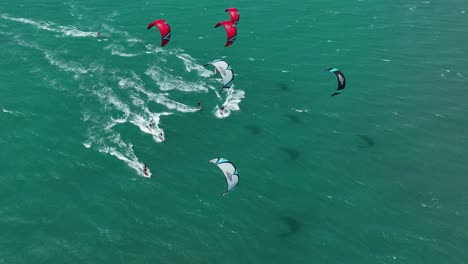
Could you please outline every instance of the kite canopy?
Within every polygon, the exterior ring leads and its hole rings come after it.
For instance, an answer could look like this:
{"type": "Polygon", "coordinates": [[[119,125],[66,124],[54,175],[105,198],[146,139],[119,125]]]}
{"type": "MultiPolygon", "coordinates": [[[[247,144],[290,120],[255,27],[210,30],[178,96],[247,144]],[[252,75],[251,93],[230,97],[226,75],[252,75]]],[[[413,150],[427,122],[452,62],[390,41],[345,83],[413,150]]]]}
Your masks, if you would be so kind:
{"type": "Polygon", "coordinates": [[[216,158],[209,161],[209,162],[218,166],[222,171],[227,182],[227,188],[225,192],[220,195],[225,195],[227,194],[237,186],[239,181],[239,175],[236,168],[234,164],[232,164],[229,160],[222,158],[216,158]]]}
{"type": "Polygon", "coordinates": [[[160,19],[154,21],[148,25],[147,29],[151,29],[153,26],[157,26],[161,34],[162,40],[161,47],[165,46],[169,41],[171,37],[171,30],[169,25],[164,19],[160,19]]]}
{"type": "Polygon", "coordinates": [[[234,75],[233,71],[228,63],[222,60],[215,60],[206,64],[205,67],[209,65],[213,65],[221,75],[223,84],[223,88],[229,88],[233,85],[234,75]]]}
{"type": "Polygon", "coordinates": [[[344,75],[339,69],[333,68],[329,68],[325,70],[335,74],[336,77],[338,82],[338,87],[335,93],[334,93],[330,96],[335,96],[340,94],[343,89],[345,88],[346,84],[346,80],[344,75]]]}
{"type": "Polygon", "coordinates": [[[227,41],[225,45],[225,47],[227,47],[234,43],[235,39],[236,41],[237,34],[237,30],[233,22],[229,21],[224,21],[217,23],[215,26],[215,28],[217,28],[222,25],[223,25],[226,31],[227,35],[227,41]]]}
{"type": "Polygon", "coordinates": [[[230,13],[230,19],[231,17],[230,21],[234,23],[232,24],[236,27],[239,20],[239,13],[237,8],[228,8],[224,11],[230,13]]]}

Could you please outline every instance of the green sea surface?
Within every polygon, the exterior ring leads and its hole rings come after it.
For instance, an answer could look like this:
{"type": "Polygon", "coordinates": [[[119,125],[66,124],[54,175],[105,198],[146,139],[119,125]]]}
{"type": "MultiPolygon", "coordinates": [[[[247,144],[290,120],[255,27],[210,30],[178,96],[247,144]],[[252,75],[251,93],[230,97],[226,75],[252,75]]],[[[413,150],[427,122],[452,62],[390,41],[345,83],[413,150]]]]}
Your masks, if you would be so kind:
{"type": "Polygon", "coordinates": [[[337,263],[407,263],[412,264],[467,263],[468,225],[468,57],[468,2],[460,0],[434,1],[386,1],[380,0],[320,1],[137,1],[14,0],[1,2],[0,11],[0,263],[337,263]],[[236,166],[240,175],[239,186],[227,196],[220,196],[227,186],[220,170],[207,161],[217,157],[229,158],[236,166]],[[235,71],[234,88],[221,92],[220,78],[205,64],[214,59],[225,59],[235,71]],[[227,7],[239,8],[238,38],[232,46],[225,48],[226,34],[222,28],[213,28],[217,22],[228,19],[227,7]],[[145,27],[155,19],[165,19],[171,26],[172,40],[162,49],[159,31],[145,27]],[[331,97],[337,86],[335,75],[323,70],[332,66],[341,69],[347,78],[347,86],[340,96],[331,97]],[[143,177],[143,163],[147,164],[152,177],[143,177]],[[218,108],[225,104],[226,114],[220,117],[218,108]],[[155,125],[153,132],[147,128],[151,119],[155,125]],[[161,128],[166,140],[157,137],[161,128]]]}

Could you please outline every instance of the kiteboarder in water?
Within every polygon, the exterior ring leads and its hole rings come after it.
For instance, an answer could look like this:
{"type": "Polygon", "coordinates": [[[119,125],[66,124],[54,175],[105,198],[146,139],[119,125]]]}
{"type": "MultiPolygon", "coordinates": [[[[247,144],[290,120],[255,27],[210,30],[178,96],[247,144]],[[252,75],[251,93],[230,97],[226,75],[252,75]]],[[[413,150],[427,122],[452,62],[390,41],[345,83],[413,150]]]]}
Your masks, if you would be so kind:
{"type": "Polygon", "coordinates": [[[148,124],[149,130],[151,130],[152,132],[153,126],[153,120],[152,118],[149,122],[149,126],[148,124]]]}
{"type": "Polygon", "coordinates": [[[100,32],[97,32],[96,37],[97,38],[101,37],[100,36],[100,32]]]}
{"type": "Polygon", "coordinates": [[[197,107],[199,109],[201,109],[201,104],[198,100],[197,107]]]}
{"type": "Polygon", "coordinates": [[[219,111],[220,115],[223,115],[224,113],[224,106],[222,106],[219,111]]]}

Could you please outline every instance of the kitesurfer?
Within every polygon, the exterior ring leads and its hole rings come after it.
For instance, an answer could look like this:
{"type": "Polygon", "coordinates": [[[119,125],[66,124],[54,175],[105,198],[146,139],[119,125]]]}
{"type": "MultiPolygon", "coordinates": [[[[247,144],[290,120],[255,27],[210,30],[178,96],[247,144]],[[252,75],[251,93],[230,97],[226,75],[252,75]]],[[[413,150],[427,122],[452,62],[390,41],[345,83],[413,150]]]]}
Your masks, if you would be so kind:
{"type": "Polygon", "coordinates": [[[100,36],[100,32],[97,32],[96,37],[97,38],[101,37],[100,36]]]}
{"type": "Polygon", "coordinates": [[[197,107],[199,109],[201,109],[201,104],[198,100],[197,107]]]}
{"type": "Polygon", "coordinates": [[[147,177],[148,175],[148,169],[146,164],[144,164],[144,173],[147,177]]]}
{"type": "Polygon", "coordinates": [[[222,115],[224,114],[224,107],[223,105],[220,109],[220,113],[219,111],[220,115],[222,115]]]}
{"type": "Polygon", "coordinates": [[[164,132],[160,131],[159,136],[162,141],[163,139],[163,133],[164,132]]]}

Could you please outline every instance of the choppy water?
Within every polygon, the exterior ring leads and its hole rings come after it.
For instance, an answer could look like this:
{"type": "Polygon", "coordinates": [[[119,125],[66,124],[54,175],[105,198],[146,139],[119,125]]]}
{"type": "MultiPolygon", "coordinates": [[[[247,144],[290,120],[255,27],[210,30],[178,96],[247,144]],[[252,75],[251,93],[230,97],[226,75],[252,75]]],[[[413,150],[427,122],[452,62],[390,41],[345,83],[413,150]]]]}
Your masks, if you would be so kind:
{"type": "Polygon", "coordinates": [[[441,1],[353,1],[223,2],[178,0],[169,2],[121,1],[7,1],[0,6],[0,191],[2,203],[0,210],[0,263],[420,263],[467,263],[468,180],[467,149],[468,135],[467,103],[468,63],[466,56],[468,3],[459,0],[441,1]],[[219,196],[226,186],[217,168],[206,161],[216,157],[228,158],[236,164],[241,178],[239,187],[228,196],[219,196]],[[236,73],[234,89],[221,94],[219,78],[203,64],[220,57],[228,61],[236,73]],[[223,48],[227,37],[221,28],[213,29],[216,22],[228,19],[225,7],[239,7],[238,39],[231,47],[223,48]],[[172,26],[172,41],[161,49],[159,32],[146,30],[146,24],[162,17],[172,26]],[[341,96],[331,97],[337,80],[324,68],[339,67],[347,77],[347,87],[341,96]],[[142,164],[148,164],[151,178],[143,177],[142,164]],[[219,106],[226,105],[225,116],[218,115],[219,106]],[[152,131],[147,127],[150,119],[156,124],[152,131]],[[165,142],[159,139],[160,130],[164,132],[165,142]]]}

